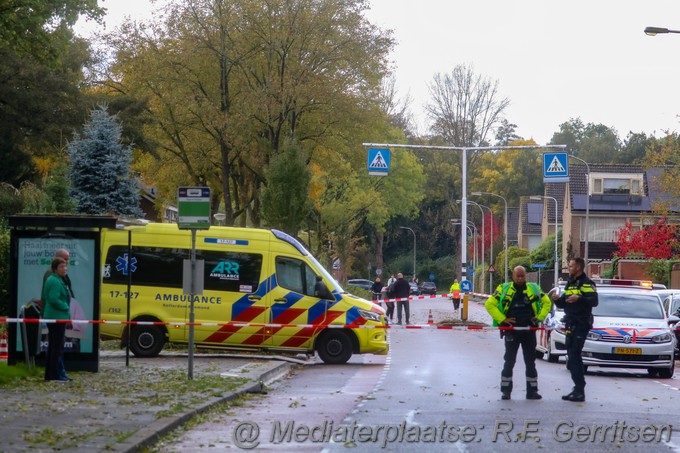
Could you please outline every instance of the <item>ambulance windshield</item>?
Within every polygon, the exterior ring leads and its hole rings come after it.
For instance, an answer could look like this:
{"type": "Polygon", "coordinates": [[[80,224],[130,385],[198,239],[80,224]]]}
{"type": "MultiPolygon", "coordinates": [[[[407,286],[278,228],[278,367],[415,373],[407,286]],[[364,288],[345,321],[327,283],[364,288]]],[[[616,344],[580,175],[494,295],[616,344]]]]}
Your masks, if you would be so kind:
{"type": "Polygon", "coordinates": [[[316,259],[313,255],[309,253],[306,249],[297,239],[286,233],[275,229],[271,230],[275,237],[292,245],[304,256],[307,256],[313,263],[315,267],[315,270],[323,275],[325,280],[332,285],[331,291],[334,292],[345,292],[344,291],[339,284],[333,277],[316,259]]]}

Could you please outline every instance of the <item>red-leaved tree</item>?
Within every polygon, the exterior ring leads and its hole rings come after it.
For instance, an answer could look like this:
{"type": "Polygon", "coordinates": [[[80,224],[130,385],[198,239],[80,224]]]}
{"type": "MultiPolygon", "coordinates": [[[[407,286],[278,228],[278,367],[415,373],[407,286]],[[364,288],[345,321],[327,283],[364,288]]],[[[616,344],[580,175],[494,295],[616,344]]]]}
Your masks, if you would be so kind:
{"type": "Polygon", "coordinates": [[[633,256],[652,259],[670,259],[678,252],[678,246],[677,229],[675,225],[669,225],[665,216],[654,224],[646,226],[639,230],[633,228],[632,224],[628,222],[624,227],[616,233],[617,239],[616,244],[619,250],[614,254],[622,258],[633,256]]]}

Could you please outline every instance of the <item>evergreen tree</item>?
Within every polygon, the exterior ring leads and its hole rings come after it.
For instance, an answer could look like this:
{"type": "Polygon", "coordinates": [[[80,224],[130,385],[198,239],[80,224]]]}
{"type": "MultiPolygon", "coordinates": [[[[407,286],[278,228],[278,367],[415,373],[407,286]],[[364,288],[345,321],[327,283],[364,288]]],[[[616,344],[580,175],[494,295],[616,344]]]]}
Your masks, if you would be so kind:
{"type": "Polygon", "coordinates": [[[77,202],[77,212],[92,214],[116,214],[133,217],[138,217],[142,215],[139,205],[139,194],[135,179],[131,177],[129,167],[132,160],[130,147],[122,144],[121,139],[122,128],[115,116],[109,114],[106,106],[101,106],[91,112],[90,122],[86,124],[83,136],[75,134],[74,140],[69,143],[67,149],[70,157],[69,174],[72,185],[70,194],[77,202]]]}
{"type": "Polygon", "coordinates": [[[70,182],[68,176],[68,165],[62,164],[53,169],[45,184],[43,189],[52,201],[55,212],[62,213],[70,213],[75,210],[76,204],[74,200],[69,195],[70,182]]]}
{"type": "Polygon", "coordinates": [[[262,213],[269,226],[280,229],[292,235],[297,235],[300,226],[310,210],[309,195],[311,179],[310,173],[306,166],[306,162],[297,142],[287,142],[282,153],[273,158],[267,171],[267,186],[261,195],[262,203],[262,213]]]}

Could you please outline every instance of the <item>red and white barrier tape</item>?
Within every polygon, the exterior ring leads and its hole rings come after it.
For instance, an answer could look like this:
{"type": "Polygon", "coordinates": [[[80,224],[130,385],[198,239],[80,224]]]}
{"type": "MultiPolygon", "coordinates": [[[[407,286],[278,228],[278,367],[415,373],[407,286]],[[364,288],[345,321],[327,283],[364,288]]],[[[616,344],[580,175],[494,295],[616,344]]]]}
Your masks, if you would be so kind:
{"type": "MultiPolygon", "coordinates": [[[[553,328],[528,326],[528,327],[499,326],[457,325],[418,324],[398,325],[371,325],[349,324],[294,324],[230,322],[226,323],[208,322],[172,322],[150,321],[122,321],[100,320],[65,320],[18,318],[0,318],[0,323],[24,323],[28,324],[43,323],[85,324],[134,325],[150,325],[195,326],[223,327],[228,326],[242,328],[240,327],[285,328],[308,328],[323,329],[327,328],[372,329],[421,329],[444,330],[485,331],[523,331],[554,330],[553,328]]],[[[665,330],[662,328],[647,328],[644,330],[665,330]]],[[[601,328],[595,327],[596,330],[601,328]]]]}
{"type": "MultiPolygon", "coordinates": [[[[376,304],[382,302],[395,302],[404,301],[419,300],[441,298],[446,299],[450,299],[455,295],[453,294],[443,293],[445,294],[424,295],[414,296],[410,296],[407,298],[378,299],[373,299],[372,302],[376,304]]],[[[483,293],[477,293],[469,292],[468,295],[471,296],[482,297],[487,298],[491,296],[483,293]]],[[[464,293],[460,293],[460,299],[462,300],[464,293]]]]}

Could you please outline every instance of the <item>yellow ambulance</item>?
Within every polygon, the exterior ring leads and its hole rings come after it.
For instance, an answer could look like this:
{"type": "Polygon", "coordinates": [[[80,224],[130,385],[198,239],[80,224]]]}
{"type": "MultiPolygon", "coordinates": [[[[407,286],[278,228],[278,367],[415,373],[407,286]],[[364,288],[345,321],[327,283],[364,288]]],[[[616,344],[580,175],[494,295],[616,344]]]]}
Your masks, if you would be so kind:
{"type": "MultiPolygon", "coordinates": [[[[346,363],[354,353],[388,354],[384,312],[380,306],[345,292],[335,280],[304,247],[299,241],[285,233],[275,230],[223,227],[213,227],[196,232],[196,259],[204,261],[202,294],[193,296],[196,345],[251,349],[316,352],[325,363],[346,363]]],[[[101,338],[128,340],[132,353],[141,357],[157,357],[165,343],[189,343],[190,296],[183,292],[183,262],[191,257],[191,231],[179,229],[175,224],[150,224],[142,226],[131,226],[118,230],[104,230],[102,236],[102,252],[101,319],[105,321],[125,321],[127,317],[128,292],[130,297],[130,320],[138,322],[128,327],[122,324],[100,324],[101,338]]]]}

